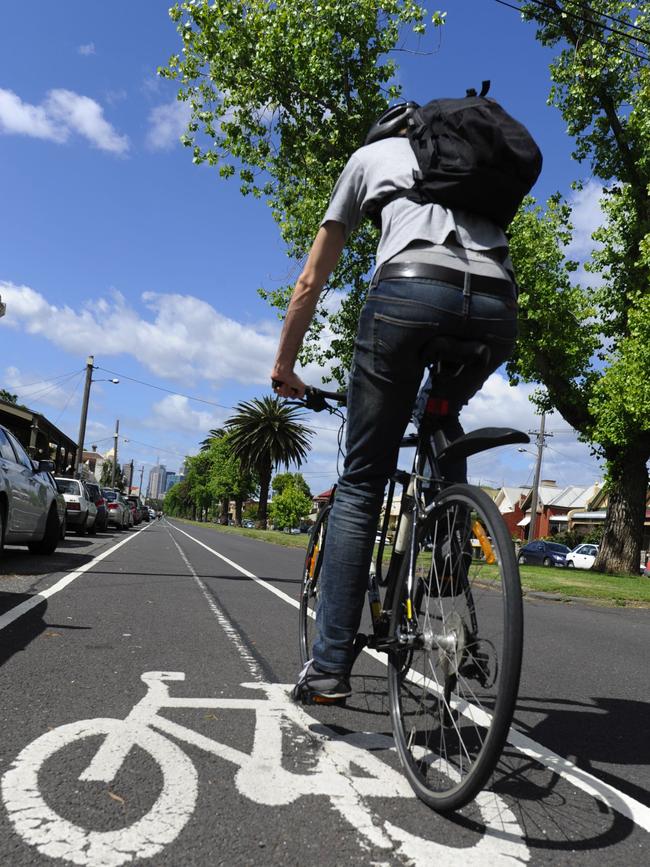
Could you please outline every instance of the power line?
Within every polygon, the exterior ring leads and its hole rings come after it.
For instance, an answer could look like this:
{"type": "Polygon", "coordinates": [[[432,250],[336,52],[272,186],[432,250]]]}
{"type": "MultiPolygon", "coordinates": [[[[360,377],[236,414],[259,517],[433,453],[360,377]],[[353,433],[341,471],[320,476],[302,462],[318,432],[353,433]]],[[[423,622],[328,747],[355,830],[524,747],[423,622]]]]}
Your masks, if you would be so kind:
{"type": "MultiPolygon", "coordinates": [[[[600,28],[603,32],[608,31],[631,38],[630,34],[623,31],[618,31],[601,22],[597,22],[592,19],[587,19],[574,13],[568,12],[565,8],[561,10],[569,16],[576,18],[584,23],[588,23],[600,28]]],[[[647,54],[635,51],[632,47],[619,46],[621,51],[642,61],[649,62],[650,58],[647,54]]],[[[497,4],[510,8],[523,14],[524,10],[520,6],[507,2],[507,0],[494,0],[497,4]]],[[[558,10],[539,0],[531,0],[529,1],[555,12],[558,10]]],[[[606,42],[598,39],[591,35],[590,39],[607,49],[609,47],[606,42]]],[[[548,24],[554,24],[553,19],[546,17],[540,16],[542,22],[548,24]]],[[[635,41],[650,46],[650,43],[635,37],[635,41]]]]}
{"type": "Polygon", "coordinates": [[[65,378],[74,376],[75,374],[81,372],[78,370],[74,370],[76,371],[69,372],[50,379],[39,380],[31,383],[23,383],[19,385],[13,386],[19,389],[29,388],[35,385],[42,385],[60,380],[65,378]]]}
{"type": "MultiPolygon", "coordinates": [[[[630,38],[630,34],[623,30],[619,30],[599,21],[578,14],[569,9],[565,6],[559,7],[543,0],[528,0],[539,6],[546,8],[555,13],[560,13],[573,18],[587,24],[591,24],[614,34],[630,38]]],[[[650,41],[643,40],[638,37],[634,37],[636,41],[650,48],[650,41]]],[[[621,19],[614,19],[619,23],[625,26],[630,26],[621,19]]],[[[582,6],[581,8],[586,9],[591,12],[590,8],[582,6]]],[[[639,28],[635,28],[643,32],[647,32],[639,28]]],[[[604,15],[604,17],[611,18],[611,16],[604,15]]]]}
{"type": "MultiPolygon", "coordinates": [[[[230,411],[235,411],[237,407],[224,405],[206,399],[173,390],[144,381],[131,377],[121,373],[98,366],[94,369],[96,369],[113,374],[114,376],[131,381],[138,384],[176,396],[180,396],[187,399],[230,411]]],[[[322,427],[309,424],[310,430],[316,430],[332,432],[336,431],[336,427],[322,427]]]]}

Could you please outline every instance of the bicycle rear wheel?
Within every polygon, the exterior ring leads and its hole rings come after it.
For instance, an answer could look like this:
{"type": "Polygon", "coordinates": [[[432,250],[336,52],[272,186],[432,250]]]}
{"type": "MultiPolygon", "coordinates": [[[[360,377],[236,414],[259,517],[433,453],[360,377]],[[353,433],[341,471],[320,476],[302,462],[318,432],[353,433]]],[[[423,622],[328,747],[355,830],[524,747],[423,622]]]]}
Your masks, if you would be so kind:
{"type": "Polygon", "coordinates": [[[312,529],[306,555],[303,571],[300,600],[299,621],[300,656],[303,665],[312,657],[312,647],[315,635],[315,615],[318,599],[320,570],[322,565],[323,551],[330,509],[332,505],[328,504],[322,508],[312,529]]]}
{"type": "Polygon", "coordinates": [[[514,712],[520,672],[523,640],[523,618],[519,573],[511,540],[497,507],[485,493],[468,485],[454,485],[440,494],[430,515],[418,524],[410,632],[407,614],[408,556],[403,563],[391,616],[391,632],[401,643],[401,649],[391,652],[389,662],[389,701],[395,743],[407,778],[418,797],[440,813],[455,810],[472,800],[486,783],[499,759],[514,712]]]}

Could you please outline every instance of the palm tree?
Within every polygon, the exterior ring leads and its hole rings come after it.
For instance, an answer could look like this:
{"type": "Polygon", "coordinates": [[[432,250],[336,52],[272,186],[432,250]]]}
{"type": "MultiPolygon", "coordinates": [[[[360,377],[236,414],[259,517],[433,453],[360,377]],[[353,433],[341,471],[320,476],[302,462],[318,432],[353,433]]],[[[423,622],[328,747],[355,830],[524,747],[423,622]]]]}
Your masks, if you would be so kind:
{"type": "Polygon", "coordinates": [[[224,436],[226,432],[222,427],[218,429],[211,429],[205,439],[201,441],[200,446],[200,451],[207,451],[210,449],[211,443],[214,439],[220,439],[224,436]]]}
{"type": "Polygon", "coordinates": [[[258,520],[261,527],[266,527],[268,497],[273,467],[280,465],[288,467],[291,462],[300,467],[311,446],[312,431],[298,422],[301,415],[297,409],[285,405],[281,399],[267,396],[260,399],[256,398],[248,402],[240,402],[236,408],[236,413],[224,423],[228,431],[233,452],[240,460],[243,466],[257,473],[260,481],[258,520]]]}

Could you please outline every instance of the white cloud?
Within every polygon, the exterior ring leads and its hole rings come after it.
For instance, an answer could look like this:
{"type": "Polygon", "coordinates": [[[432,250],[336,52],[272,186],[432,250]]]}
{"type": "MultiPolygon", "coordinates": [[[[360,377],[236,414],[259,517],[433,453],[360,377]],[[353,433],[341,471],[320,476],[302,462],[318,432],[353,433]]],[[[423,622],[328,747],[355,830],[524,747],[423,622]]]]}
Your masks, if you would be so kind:
{"type": "Polygon", "coordinates": [[[194,409],[195,404],[185,397],[178,395],[168,395],[153,406],[145,422],[146,426],[166,430],[173,430],[176,435],[180,432],[204,438],[210,430],[220,428],[229,414],[227,410],[203,411],[194,409]]]}
{"type": "Polygon", "coordinates": [[[109,122],[104,118],[103,109],[95,100],[66,89],[54,89],[48,92],[47,97],[41,105],[33,105],[24,102],[10,90],[0,89],[0,133],[9,134],[20,134],[61,143],[67,142],[73,133],[79,134],[100,150],[121,154],[127,152],[129,145],[128,137],[118,134],[109,122]]]}
{"type": "Polygon", "coordinates": [[[154,107],[149,114],[149,128],[146,139],[148,147],[153,150],[163,150],[170,149],[179,142],[180,137],[185,130],[191,114],[191,107],[189,103],[174,99],[170,102],[154,107]]]}
{"type": "Polygon", "coordinates": [[[3,387],[9,391],[17,394],[19,402],[34,408],[35,405],[42,404],[59,409],[67,405],[79,403],[80,394],[71,394],[71,388],[79,384],[81,373],[76,381],[72,376],[63,383],[49,381],[39,381],[42,374],[22,371],[14,366],[10,366],[5,369],[3,376],[3,387]]]}
{"type": "Polygon", "coordinates": [[[152,315],[143,317],[117,292],[110,297],[89,302],[79,310],[50,304],[41,294],[29,287],[0,281],[0,293],[7,304],[7,314],[0,322],[0,327],[13,327],[41,336],[68,352],[84,355],[94,346],[101,346],[103,356],[130,354],[156,375],[183,382],[201,379],[213,382],[232,380],[244,383],[266,384],[277,347],[279,324],[267,322],[256,325],[243,324],[220,313],[208,303],[190,295],[146,293],[141,297],[152,315]]]}
{"type": "Polygon", "coordinates": [[[594,231],[604,223],[605,217],[601,208],[600,202],[603,192],[603,186],[593,179],[572,195],[570,202],[572,210],[571,219],[574,229],[572,240],[567,249],[567,255],[582,260],[589,257],[596,244],[591,237],[594,231]]]}
{"type": "Polygon", "coordinates": [[[94,55],[96,52],[95,44],[92,42],[80,45],[77,50],[79,54],[83,56],[87,56],[94,55]]]}
{"type": "Polygon", "coordinates": [[[36,106],[25,103],[12,91],[0,88],[0,132],[7,134],[22,134],[37,138],[47,139],[60,143],[66,141],[68,137],[68,130],[53,122],[43,106],[36,106]]]}

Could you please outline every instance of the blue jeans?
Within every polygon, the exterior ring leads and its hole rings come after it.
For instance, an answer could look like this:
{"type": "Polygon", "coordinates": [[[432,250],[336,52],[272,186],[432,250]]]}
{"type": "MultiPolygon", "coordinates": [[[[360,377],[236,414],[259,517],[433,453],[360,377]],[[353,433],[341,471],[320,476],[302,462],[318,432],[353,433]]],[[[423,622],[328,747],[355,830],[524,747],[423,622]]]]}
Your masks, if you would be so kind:
{"type": "MultiPolygon", "coordinates": [[[[464,309],[462,290],[438,281],[412,278],[381,281],[371,289],[360,318],[348,390],[347,454],[328,524],[317,612],[317,634],[312,656],[319,669],[329,672],[348,672],[353,662],[353,646],[362,614],[374,541],[387,480],[396,470],[400,442],[410,418],[416,395],[431,354],[429,346],[432,337],[448,336],[483,341],[492,349],[489,368],[468,369],[458,376],[456,393],[450,396],[450,416],[445,433],[452,439],[463,433],[458,417],[461,409],[480,388],[486,378],[509,357],[515,345],[517,306],[513,289],[512,298],[472,292],[468,311],[464,309]]],[[[467,480],[465,463],[454,468],[455,481],[467,480]]]]}

